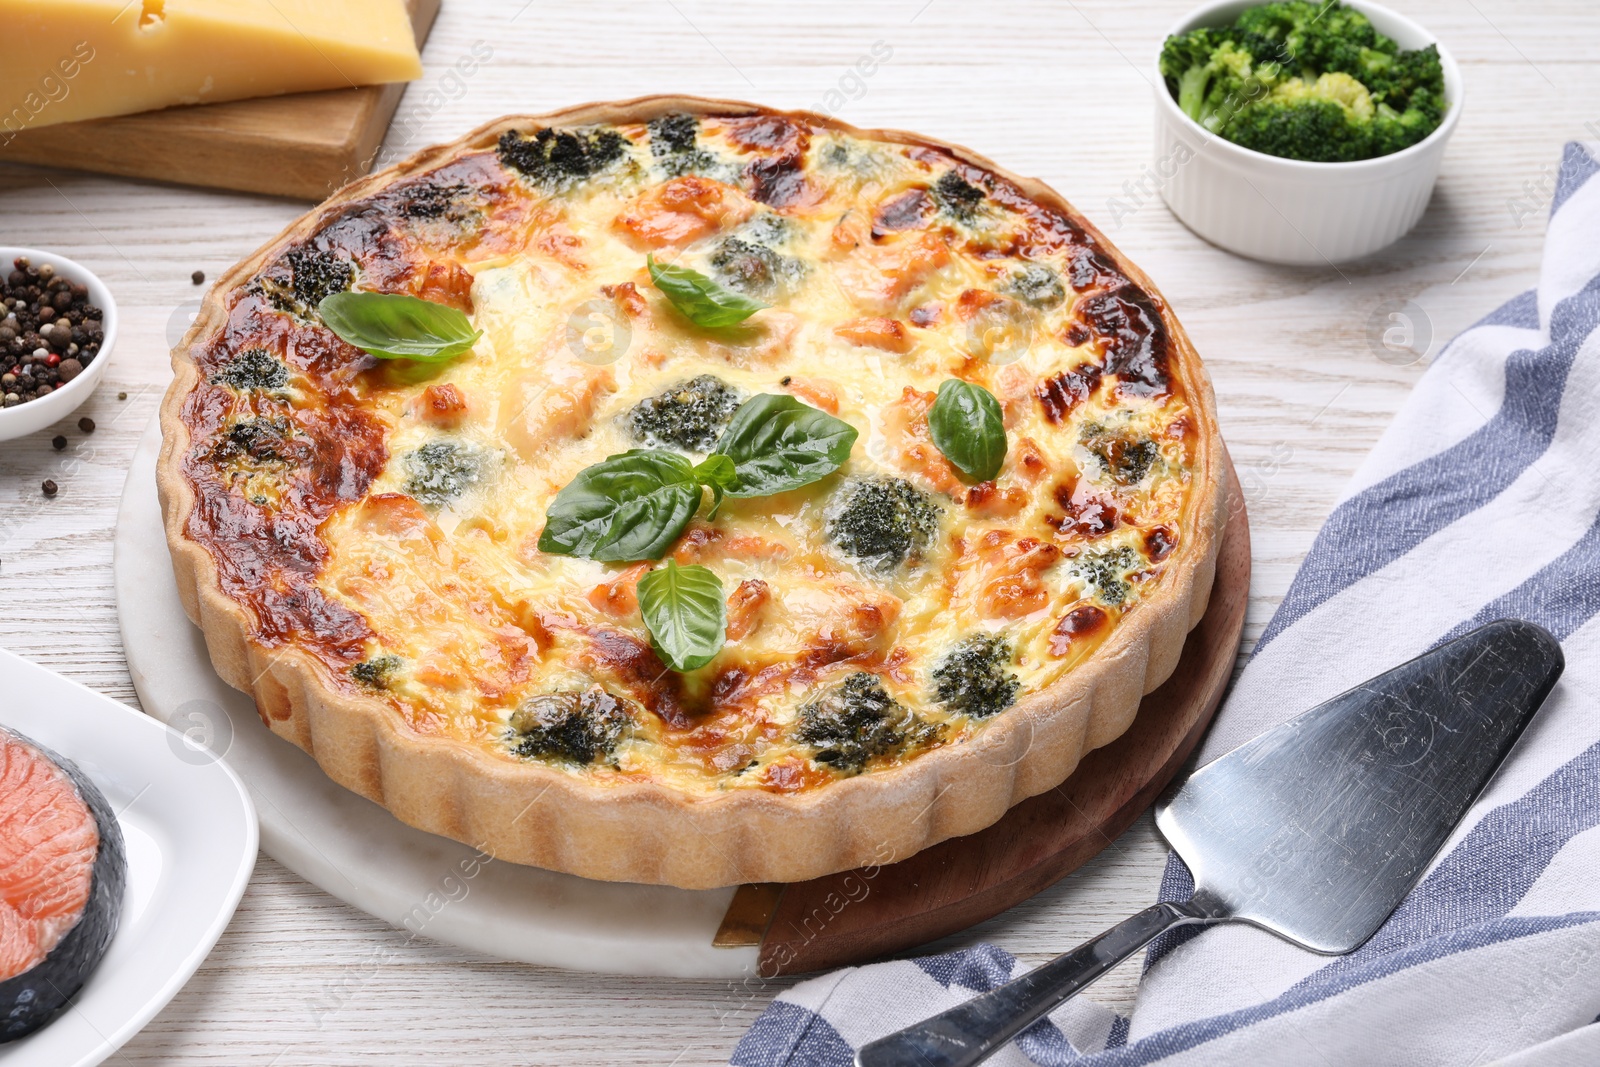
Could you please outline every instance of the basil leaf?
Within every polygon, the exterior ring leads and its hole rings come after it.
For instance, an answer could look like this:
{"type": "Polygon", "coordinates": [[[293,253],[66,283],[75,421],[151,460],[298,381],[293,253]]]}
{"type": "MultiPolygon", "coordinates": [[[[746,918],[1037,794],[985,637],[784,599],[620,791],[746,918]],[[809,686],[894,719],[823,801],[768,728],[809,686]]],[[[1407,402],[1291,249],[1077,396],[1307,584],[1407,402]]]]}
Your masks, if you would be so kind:
{"type": "Polygon", "coordinates": [[[979,481],[991,480],[999,473],[1007,452],[1007,438],[999,402],[989,391],[981,386],[958,379],[949,379],[942,383],[928,417],[933,442],[950,462],[968,476],[979,481]]]}
{"type": "Polygon", "coordinates": [[[454,308],[406,295],[347,291],[328,295],[318,304],[318,311],[326,325],[344,341],[378,358],[436,362],[449,359],[468,351],[483,333],[474,329],[466,315],[454,308]]]}
{"type": "Polygon", "coordinates": [[[688,268],[655,262],[652,254],[647,257],[647,266],[653,283],[682,315],[695,325],[708,328],[722,328],[737,325],[759,310],[769,306],[723,286],[707,276],[688,268]]]}
{"type": "Polygon", "coordinates": [[[678,454],[657,450],[635,450],[608,458],[581,471],[551,502],[538,547],[543,552],[607,561],[658,560],[683,531],[698,509],[704,493],[688,459],[678,454]]]}
{"type": "Polygon", "coordinates": [[[721,507],[726,490],[735,483],[736,477],[734,464],[727,456],[715,453],[710,455],[693,469],[694,476],[703,485],[710,487],[713,493],[713,505],[707,518],[714,519],[721,507]]]}
{"type": "Polygon", "coordinates": [[[845,462],[859,433],[852,425],[786,395],[759,394],[737,409],[714,453],[726,456],[733,462],[734,478],[726,488],[728,495],[739,497],[765,496],[804,486],[831,474],[845,462]]]}
{"type": "Polygon", "coordinates": [[[725,645],[726,608],[721,581],[713,571],[702,565],[679,566],[669,559],[664,567],[651,570],[637,581],[637,593],[641,614],[657,654],[673,671],[684,672],[706,666],[725,645]]]}

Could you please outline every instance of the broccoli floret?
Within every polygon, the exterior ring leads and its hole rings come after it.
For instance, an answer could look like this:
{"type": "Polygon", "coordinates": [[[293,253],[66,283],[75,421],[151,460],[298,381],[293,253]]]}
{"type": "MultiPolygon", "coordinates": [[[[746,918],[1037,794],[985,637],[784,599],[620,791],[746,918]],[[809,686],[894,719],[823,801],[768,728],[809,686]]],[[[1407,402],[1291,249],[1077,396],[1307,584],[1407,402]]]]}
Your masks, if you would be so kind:
{"type": "Polygon", "coordinates": [[[503,164],[525,175],[543,187],[554,190],[564,190],[605,170],[623,158],[628,142],[618,131],[607,127],[570,130],[542,129],[533,138],[524,138],[515,131],[506,131],[499,139],[497,153],[503,164]]]}
{"type": "Polygon", "coordinates": [[[698,131],[698,122],[695,116],[685,113],[675,113],[662,116],[650,122],[648,126],[652,154],[659,158],[690,151],[696,147],[698,131]]]}
{"type": "Polygon", "coordinates": [[[211,454],[213,461],[219,463],[244,460],[257,465],[280,465],[294,462],[296,450],[290,445],[295,431],[289,419],[280,416],[239,420],[233,424],[213,448],[211,454]]]}
{"type": "Polygon", "coordinates": [[[730,169],[711,152],[697,146],[698,122],[695,116],[683,113],[676,113],[659,117],[648,124],[652,157],[663,172],[670,177],[692,174],[713,174],[730,169]]]}
{"type": "Polygon", "coordinates": [[[1178,105],[1194,120],[1240,145],[1272,155],[1321,162],[1353,161],[1388,154],[1416,143],[1437,129],[1446,109],[1442,71],[1435,46],[1406,52],[1375,30],[1364,14],[1338,3],[1289,0],[1262,5],[1243,12],[1232,27],[1198,29],[1166,40],[1160,68],[1178,105]]]}
{"type": "Polygon", "coordinates": [[[286,365],[263,348],[256,347],[244,350],[210,376],[210,383],[224,385],[242,392],[253,390],[271,391],[284,389],[289,383],[289,373],[286,365]]]}
{"type": "Polygon", "coordinates": [[[1065,300],[1065,289],[1058,274],[1048,266],[1038,263],[1030,263],[1012,273],[1006,285],[1007,290],[1032,307],[1045,311],[1058,306],[1065,300]]]}
{"type": "Polygon", "coordinates": [[[582,765],[593,764],[599,757],[612,755],[632,724],[632,719],[624,702],[598,686],[585,691],[549,694],[532,697],[519,706],[510,719],[511,732],[507,742],[513,753],[524,759],[555,759],[582,765]]]}
{"type": "Polygon", "coordinates": [[[1261,59],[1243,42],[1225,36],[1227,31],[1198,30],[1178,37],[1169,38],[1163,48],[1161,69],[1181,109],[1198,123],[1213,131],[1219,130],[1241,109],[1270,91],[1282,79],[1281,67],[1274,61],[1261,59]]]}
{"type": "Polygon", "coordinates": [[[483,474],[484,458],[479,450],[467,444],[448,441],[432,441],[407,454],[402,461],[407,477],[402,490],[428,508],[441,508],[450,503],[479,481],[483,474]]]}
{"type": "Polygon", "coordinates": [[[1436,121],[1443,116],[1444,104],[1442,95],[1443,71],[1436,45],[1430,44],[1424,48],[1400,53],[1394,57],[1382,56],[1383,63],[1361,78],[1368,87],[1374,102],[1400,112],[1415,108],[1428,112],[1436,121]]]}
{"type": "Polygon", "coordinates": [[[349,669],[350,675],[359,683],[368,688],[381,690],[387,688],[394,674],[402,668],[403,662],[398,656],[385,654],[355,665],[349,669]]]}
{"type": "Polygon", "coordinates": [[[782,216],[770,211],[753,217],[743,226],[740,232],[744,239],[750,242],[769,247],[782,243],[790,236],[791,230],[789,221],[782,216]]]}
{"type": "Polygon", "coordinates": [[[1268,97],[1241,110],[1223,131],[1229,139],[1245,147],[1271,155],[1322,162],[1341,162],[1369,158],[1374,154],[1372,141],[1375,110],[1366,89],[1350,75],[1330,72],[1309,83],[1294,78],[1277,86],[1268,97]]]}
{"type": "Polygon", "coordinates": [[[909,716],[905,708],[886,693],[879,676],[859,671],[847,677],[842,684],[800,708],[795,736],[818,750],[813,759],[844,771],[859,772],[870,759],[899,747],[906,739],[906,724],[909,716]]]}
{"type": "Polygon", "coordinates": [[[629,411],[626,417],[631,435],[643,445],[673,447],[695,452],[710,452],[742,401],[739,394],[725,382],[708,373],[678,384],[660,394],[642,400],[629,411]]]}
{"type": "Polygon", "coordinates": [[[780,290],[793,284],[803,272],[803,267],[798,261],[779,254],[763,244],[735,237],[729,237],[721,241],[710,257],[710,264],[723,284],[751,296],[769,299],[780,290]]]}
{"type": "Polygon", "coordinates": [[[826,537],[842,552],[870,570],[887,574],[926,549],[939,529],[940,509],[926,493],[904,479],[878,476],[851,480],[843,486],[827,509],[825,525],[826,537]]]}
{"type": "Polygon", "coordinates": [[[1385,155],[1405,149],[1417,143],[1429,135],[1438,124],[1427,109],[1412,107],[1403,112],[1397,112],[1385,105],[1379,105],[1373,124],[1373,143],[1374,155],[1385,155]]]}
{"type": "Polygon", "coordinates": [[[1125,545],[1103,549],[1087,549],[1072,561],[1071,569],[1073,574],[1094,588],[1094,593],[1103,603],[1115,606],[1125,602],[1131,591],[1128,574],[1140,565],[1140,559],[1131,548],[1125,545]]]}
{"type": "Polygon", "coordinates": [[[312,249],[291,251],[286,257],[291,268],[293,292],[305,308],[314,310],[326,296],[349,289],[354,280],[354,266],[350,261],[328,251],[312,249]]]}
{"type": "Polygon", "coordinates": [[[1154,440],[1134,437],[1124,433],[1118,433],[1100,424],[1090,423],[1085,426],[1080,436],[1081,443],[1099,463],[1105,474],[1121,485],[1133,485],[1142,480],[1159,455],[1159,447],[1154,440]]]}
{"type": "Polygon", "coordinates": [[[943,210],[960,221],[970,223],[976,218],[978,209],[985,197],[984,191],[968,182],[953,169],[944,173],[935,183],[932,190],[935,199],[943,210]]]}
{"type": "Polygon", "coordinates": [[[985,719],[1014,704],[1021,683],[1010,669],[1014,655],[1009,643],[996,635],[978,634],[964,638],[951,649],[932,673],[935,699],[950,712],[985,719]]]}
{"type": "Polygon", "coordinates": [[[355,279],[355,267],[352,261],[331,251],[314,248],[301,248],[289,252],[265,275],[258,279],[253,288],[264,293],[276,309],[307,319],[312,319],[321,300],[327,296],[350,289],[355,279]]]}
{"type": "Polygon", "coordinates": [[[1272,43],[1287,70],[1309,81],[1326,72],[1345,72],[1366,81],[1388,65],[1401,52],[1396,42],[1377,32],[1363,13],[1333,0],[1290,0],[1257,6],[1240,13],[1233,30],[1272,43]]]}
{"type": "Polygon", "coordinates": [[[423,180],[396,187],[391,191],[396,210],[405,217],[415,219],[433,219],[446,218],[452,221],[460,221],[472,213],[467,201],[472,198],[475,191],[464,182],[441,183],[429,180],[423,180]]]}
{"type": "Polygon", "coordinates": [[[1384,155],[1409,147],[1430,135],[1443,119],[1448,106],[1443,94],[1443,76],[1436,46],[1430,45],[1425,48],[1401,53],[1388,68],[1369,82],[1376,110],[1373,122],[1373,155],[1384,155]]]}

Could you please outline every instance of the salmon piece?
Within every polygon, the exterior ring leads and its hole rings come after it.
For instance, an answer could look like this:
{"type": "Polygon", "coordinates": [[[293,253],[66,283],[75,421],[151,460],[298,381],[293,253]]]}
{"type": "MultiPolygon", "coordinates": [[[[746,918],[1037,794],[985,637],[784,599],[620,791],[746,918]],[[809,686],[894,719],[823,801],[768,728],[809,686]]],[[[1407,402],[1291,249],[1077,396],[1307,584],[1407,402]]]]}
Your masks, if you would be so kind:
{"type": "Polygon", "coordinates": [[[1027,505],[1030,498],[1028,492],[1017,486],[1000,487],[993,480],[980,483],[968,489],[965,502],[967,508],[980,516],[994,518],[1015,518],[1027,505]]]}
{"type": "Polygon", "coordinates": [[[911,386],[905,386],[901,399],[884,406],[882,410],[884,437],[898,467],[906,472],[920,475],[937,491],[954,496],[964,495],[965,487],[958,473],[932,441],[928,420],[928,413],[936,399],[936,393],[920,391],[911,386]]]}
{"type": "Polygon", "coordinates": [[[791,376],[786,379],[785,388],[792,394],[815,407],[832,414],[838,414],[840,404],[839,387],[827,379],[791,376]]]}
{"type": "Polygon", "coordinates": [[[44,959],[47,953],[39,941],[40,930],[39,925],[25,917],[7,901],[0,899],[0,979],[13,977],[31,969],[44,959]]]}
{"type": "Polygon", "coordinates": [[[771,308],[763,311],[740,326],[723,332],[731,339],[725,342],[717,340],[703,342],[705,352],[738,367],[752,367],[771,363],[786,356],[801,327],[801,318],[792,312],[771,308]]]}
{"type": "Polygon", "coordinates": [[[649,249],[676,248],[738,225],[754,212],[754,204],[735,187],[705,177],[690,175],[672,179],[641,194],[615,220],[616,226],[626,232],[640,247],[649,249]]]}
{"type": "Polygon", "coordinates": [[[905,327],[899,320],[891,318],[861,318],[834,327],[834,333],[857,346],[870,347],[897,354],[903,354],[910,350],[911,339],[905,327]]]}
{"type": "Polygon", "coordinates": [[[976,608],[983,618],[1018,618],[1047,607],[1050,595],[1042,582],[1042,575],[1063,556],[1058,546],[1032,537],[1015,538],[1008,531],[992,530],[983,535],[976,546],[977,566],[976,608]]]}
{"type": "Polygon", "coordinates": [[[762,624],[762,611],[771,599],[770,587],[765,581],[758,579],[748,579],[741,582],[728,599],[726,636],[729,641],[741,640],[753,634],[762,624]]]}
{"type": "Polygon", "coordinates": [[[563,361],[549,359],[542,365],[533,367],[503,393],[499,413],[499,425],[506,439],[524,460],[532,460],[556,442],[579,438],[589,432],[597,405],[617,388],[615,375],[609,367],[579,363],[570,359],[563,361]]]}
{"type": "Polygon", "coordinates": [[[782,542],[769,540],[756,534],[736,533],[727,536],[721,528],[693,522],[671,552],[672,558],[681,565],[720,559],[761,560],[777,560],[786,558],[791,552],[790,546],[782,542]]]}
{"type": "Polygon", "coordinates": [[[602,286],[600,290],[603,295],[613,300],[622,314],[632,320],[648,320],[649,306],[632,281],[618,284],[602,286]]]}
{"type": "Polygon", "coordinates": [[[468,313],[473,310],[471,295],[473,274],[457,263],[430,261],[425,271],[413,279],[414,295],[430,302],[443,304],[468,313]]]}
{"type": "Polygon", "coordinates": [[[359,505],[353,516],[353,528],[368,537],[394,538],[403,541],[415,541],[424,540],[436,544],[442,537],[442,533],[432,517],[414,498],[402,493],[381,493],[370,496],[359,505]]]}
{"type": "Polygon", "coordinates": [[[869,238],[869,227],[867,219],[858,212],[851,211],[845,214],[835,226],[830,235],[831,252],[834,257],[846,255],[862,245],[869,238]]]}
{"type": "Polygon", "coordinates": [[[1004,425],[1009,429],[1015,428],[1031,409],[1035,398],[1035,382],[1031,373],[1026,367],[1018,363],[1002,365],[996,376],[994,392],[1002,407],[1004,425]]]}
{"type": "Polygon", "coordinates": [[[838,277],[842,290],[869,306],[887,312],[897,311],[906,298],[934,273],[949,262],[949,248],[941,239],[929,233],[918,233],[903,240],[880,246],[863,246],[850,255],[840,266],[838,277]]]}
{"type": "Polygon", "coordinates": [[[1037,485],[1040,480],[1050,472],[1051,468],[1038,444],[1031,437],[1023,436],[1017,439],[1007,458],[1007,469],[1015,471],[1023,481],[1031,485],[1037,485]]]}
{"type": "Polygon", "coordinates": [[[533,246],[557,262],[577,272],[587,272],[591,266],[583,255],[584,240],[574,233],[565,221],[557,219],[546,224],[533,246]]]}
{"type": "Polygon", "coordinates": [[[457,427],[468,412],[468,403],[462,391],[453,383],[428,385],[414,404],[414,414],[423,421],[445,429],[457,427]]]}
{"type": "Polygon", "coordinates": [[[0,926],[0,979],[10,978],[38,966],[77,920],[88,903],[92,868],[100,844],[93,817],[66,775],[31,747],[12,735],[0,733],[0,901],[11,914],[0,926]]]}
{"type": "Polygon", "coordinates": [[[819,767],[810,760],[799,757],[786,757],[765,766],[761,772],[761,784],[767,791],[785,794],[797,792],[832,781],[830,772],[819,767]]]}
{"type": "Polygon", "coordinates": [[[650,562],[640,562],[627,567],[614,580],[594,587],[587,596],[590,604],[599,610],[618,618],[631,618],[638,610],[637,583],[654,565],[650,562]]]}
{"type": "Polygon", "coordinates": [[[884,641],[902,609],[902,600],[887,592],[846,580],[825,581],[782,592],[781,610],[773,612],[774,620],[787,624],[813,657],[820,652],[837,651],[835,655],[817,662],[829,662],[877,649],[884,641]]]}
{"type": "Polygon", "coordinates": [[[121,832],[107,800],[76,767],[0,727],[0,1043],[18,1039],[47,1024],[61,1012],[101,961],[117,929],[126,877],[126,860],[121,832]]]}

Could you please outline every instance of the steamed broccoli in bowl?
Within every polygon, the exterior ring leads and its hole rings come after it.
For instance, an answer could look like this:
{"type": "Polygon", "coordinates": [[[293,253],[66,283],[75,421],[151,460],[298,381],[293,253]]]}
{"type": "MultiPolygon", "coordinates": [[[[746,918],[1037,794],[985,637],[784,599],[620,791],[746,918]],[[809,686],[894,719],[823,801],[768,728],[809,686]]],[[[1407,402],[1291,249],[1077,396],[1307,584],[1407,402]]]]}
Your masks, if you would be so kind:
{"type": "Polygon", "coordinates": [[[1179,108],[1210,131],[1244,147],[1275,156],[1317,162],[1345,162],[1384,156],[1416,144],[1437,129],[1447,110],[1441,62],[1435,45],[1408,51],[1375,30],[1365,15],[1334,0],[1283,0],[1244,10],[1230,27],[1202,27],[1166,39],[1159,67],[1179,108]]]}

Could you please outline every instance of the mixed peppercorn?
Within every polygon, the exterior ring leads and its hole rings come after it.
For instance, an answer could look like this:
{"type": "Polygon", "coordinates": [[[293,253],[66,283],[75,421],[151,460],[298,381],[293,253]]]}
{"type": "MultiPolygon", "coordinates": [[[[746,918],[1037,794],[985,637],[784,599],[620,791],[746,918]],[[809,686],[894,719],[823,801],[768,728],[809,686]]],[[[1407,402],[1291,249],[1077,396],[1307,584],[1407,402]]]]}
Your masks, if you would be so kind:
{"type": "Polygon", "coordinates": [[[34,267],[25,256],[14,259],[11,271],[0,282],[0,397],[7,408],[47,395],[75,378],[96,358],[103,340],[102,311],[88,302],[87,286],[56,273],[54,265],[47,262],[34,267]]]}

